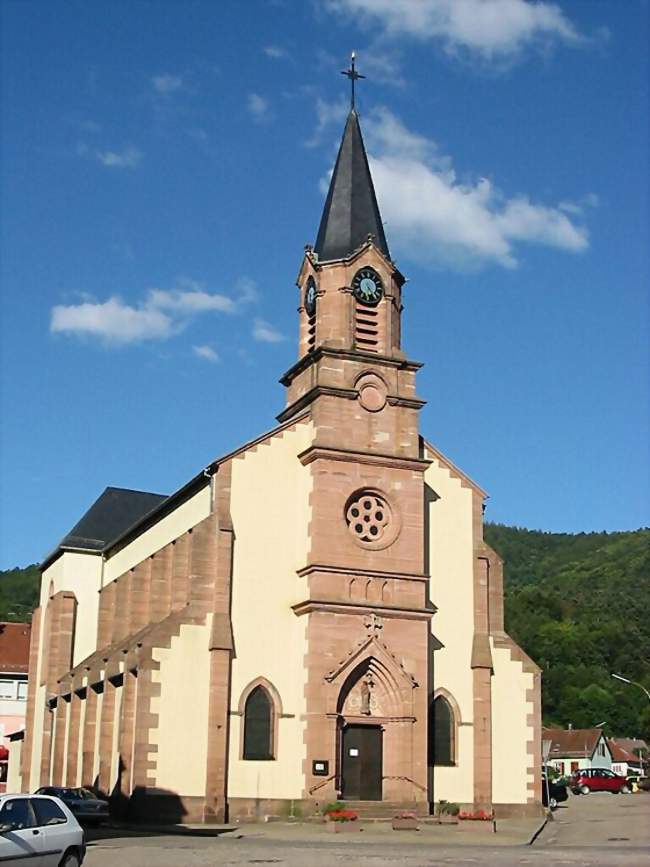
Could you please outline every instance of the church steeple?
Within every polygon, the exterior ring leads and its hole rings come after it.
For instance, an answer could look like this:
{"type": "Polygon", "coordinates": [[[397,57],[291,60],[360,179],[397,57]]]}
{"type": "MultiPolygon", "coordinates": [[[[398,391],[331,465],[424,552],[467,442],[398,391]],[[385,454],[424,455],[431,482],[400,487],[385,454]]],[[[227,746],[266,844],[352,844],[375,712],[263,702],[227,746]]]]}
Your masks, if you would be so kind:
{"type": "Polygon", "coordinates": [[[346,258],[361,246],[370,236],[375,245],[386,257],[390,257],[362,136],[357,111],[352,107],[348,117],[323,212],[314,251],[321,262],[346,258]]]}
{"type": "Polygon", "coordinates": [[[415,374],[420,365],[407,359],[401,347],[402,290],[405,279],[390,257],[354,102],[354,82],[362,77],[355,69],[353,55],[350,69],[343,73],[350,78],[352,89],[351,105],[314,248],[307,246],[297,278],[299,334],[298,360],[280,380],[287,388],[287,407],[277,418],[283,422],[309,406],[317,423],[319,443],[332,438],[339,444],[342,428],[328,419],[352,413],[360,441],[356,444],[370,451],[381,451],[385,446],[389,426],[392,434],[406,426],[397,438],[397,451],[403,455],[418,455],[417,412],[423,404],[415,394],[415,374]],[[356,425],[360,418],[366,418],[368,427],[356,425]]]}

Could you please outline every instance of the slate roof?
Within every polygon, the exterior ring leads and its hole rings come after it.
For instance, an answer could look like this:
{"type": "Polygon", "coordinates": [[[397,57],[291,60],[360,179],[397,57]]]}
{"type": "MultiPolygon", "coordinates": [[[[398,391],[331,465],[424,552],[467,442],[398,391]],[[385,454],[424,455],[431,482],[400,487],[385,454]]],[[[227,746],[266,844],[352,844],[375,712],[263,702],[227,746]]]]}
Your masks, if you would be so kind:
{"type": "Polygon", "coordinates": [[[29,651],[31,628],[30,623],[0,622],[0,672],[7,673],[27,673],[29,668],[29,651]]]}
{"type": "Polygon", "coordinates": [[[542,736],[543,740],[551,740],[550,758],[565,757],[591,757],[602,734],[602,730],[598,728],[586,729],[557,729],[543,728],[542,736]]]}
{"type": "Polygon", "coordinates": [[[358,115],[354,109],[349,114],[331,181],[314,249],[321,261],[340,259],[349,256],[367,240],[370,234],[375,244],[386,257],[390,257],[361,132],[358,115]]]}
{"type": "Polygon", "coordinates": [[[80,550],[100,552],[128,529],[167,499],[167,495],[157,494],[113,487],[107,487],[104,491],[67,535],[61,541],[53,553],[47,557],[41,568],[45,567],[61,550],[80,550]]]}

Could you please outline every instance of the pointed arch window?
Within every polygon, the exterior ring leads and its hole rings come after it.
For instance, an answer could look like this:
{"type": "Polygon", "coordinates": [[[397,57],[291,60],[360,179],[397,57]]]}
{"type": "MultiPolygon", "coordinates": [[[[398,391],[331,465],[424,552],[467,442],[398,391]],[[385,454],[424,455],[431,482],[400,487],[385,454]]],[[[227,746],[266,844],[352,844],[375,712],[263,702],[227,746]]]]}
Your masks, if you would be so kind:
{"type": "Polygon", "coordinates": [[[258,685],[251,691],[246,700],[244,711],[244,739],[243,758],[247,760],[270,760],[274,758],[273,751],[274,711],[272,698],[263,686],[258,685]]]}
{"type": "Polygon", "coordinates": [[[448,766],[456,764],[456,723],[454,710],[450,702],[443,695],[437,695],[430,704],[429,733],[429,766],[448,766]]]}

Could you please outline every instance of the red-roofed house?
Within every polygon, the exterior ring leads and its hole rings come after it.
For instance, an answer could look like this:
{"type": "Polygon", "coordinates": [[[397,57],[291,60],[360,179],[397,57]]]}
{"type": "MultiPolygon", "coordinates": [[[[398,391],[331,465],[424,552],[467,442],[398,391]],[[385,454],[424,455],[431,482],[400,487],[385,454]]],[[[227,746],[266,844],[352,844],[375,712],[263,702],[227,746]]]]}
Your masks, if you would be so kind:
{"type": "Polygon", "coordinates": [[[27,702],[27,682],[29,666],[29,652],[31,629],[30,623],[20,623],[0,622],[0,791],[4,790],[6,779],[9,742],[6,736],[24,728],[27,702]]]}
{"type": "Polygon", "coordinates": [[[542,728],[542,739],[551,742],[548,764],[553,766],[562,774],[567,776],[578,770],[595,767],[602,768],[612,768],[612,755],[606,739],[601,729],[597,728],[587,729],[560,729],[542,728]]]}
{"type": "Polygon", "coordinates": [[[629,773],[641,773],[641,759],[636,755],[622,746],[614,739],[608,739],[607,743],[612,755],[612,771],[626,777],[629,773]]]}

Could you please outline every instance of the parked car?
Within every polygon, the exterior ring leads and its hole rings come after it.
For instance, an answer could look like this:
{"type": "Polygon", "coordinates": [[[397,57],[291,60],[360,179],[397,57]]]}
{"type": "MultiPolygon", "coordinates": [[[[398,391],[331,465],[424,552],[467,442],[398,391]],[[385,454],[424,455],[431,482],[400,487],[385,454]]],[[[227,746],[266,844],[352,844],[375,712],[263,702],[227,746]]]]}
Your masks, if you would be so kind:
{"type": "Polygon", "coordinates": [[[0,798],[0,862],[5,867],[23,867],[27,864],[37,864],[41,867],[79,867],[84,861],[86,850],[84,833],[73,814],[64,803],[54,797],[20,794],[2,794],[0,798]]]}
{"type": "Polygon", "coordinates": [[[80,787],[76,788],[47,786],[38,789],[36,794],[53,796],[62,800],[75,816],[80,823],[97,825],[109,819],[109,803],[105,800],[97,798],[95,794],[88,789],[80,787]]]}
{"type": "Polygon", "coordinates": [[[566,801],[568,797],[567,785],[559,780],[552,780],[549,778],[547,789],[546,773],[542,772],[542,801],[544,806],[548,807],[552,810],[556,809],[559,803],[566,801]]]}
{"type": "Polygon", "coordinates": [[[632,792],[635,792],[641,790],[650,790],[650,779],[647,777],[638,773],[628,773],[627,780],[632,792]]]}
{"type": "Polygon", "coordinates": [[[571,790],[576,794],[587,794],[593,791],[607,791],[615,794],[622,793],[626,794],[631,792],[631,787],[626,777],[621,776],[614,773],[608,769],[600,768],[592,768],[578,771],[573,774],[570,779],[571,790]]]}

